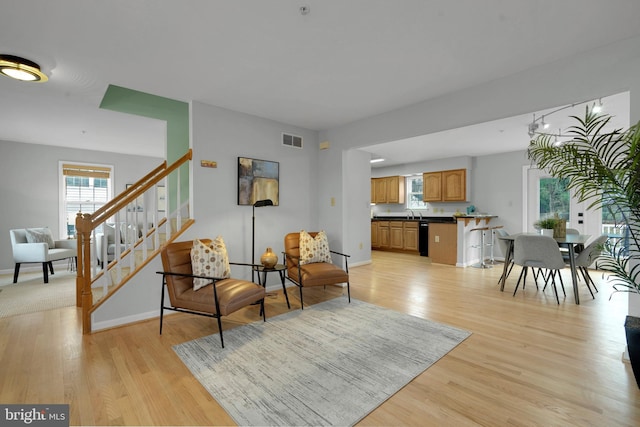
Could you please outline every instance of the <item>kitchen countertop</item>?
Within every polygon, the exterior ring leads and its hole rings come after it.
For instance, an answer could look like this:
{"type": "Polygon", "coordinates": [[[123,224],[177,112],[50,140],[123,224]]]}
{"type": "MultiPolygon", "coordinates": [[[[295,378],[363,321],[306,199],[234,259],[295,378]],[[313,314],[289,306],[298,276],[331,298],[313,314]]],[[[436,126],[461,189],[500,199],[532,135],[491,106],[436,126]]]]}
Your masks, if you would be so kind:
{"type": "Polygon", "coordinates": [[[419,217],[409,218],[405,216],[376,216],[370,219],[373,221],[405,221],[428,222],[451,223],[455,223],[456,221],[454,217],[450,216],[423,216],[421,220],[419,217]]]}
{"type": "Polygon", "coordinates": [[[498,215],[486,214],[463,214],[465,215],[461,215],[453,216],[456,218],[496,218],[497,216],[498,215]]]}

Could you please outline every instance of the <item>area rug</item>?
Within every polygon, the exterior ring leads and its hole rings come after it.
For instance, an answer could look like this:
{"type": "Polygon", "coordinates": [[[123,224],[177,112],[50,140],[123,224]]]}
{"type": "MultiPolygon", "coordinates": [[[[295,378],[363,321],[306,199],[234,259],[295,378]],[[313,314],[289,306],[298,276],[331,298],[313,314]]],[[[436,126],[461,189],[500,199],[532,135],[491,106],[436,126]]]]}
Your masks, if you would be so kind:
{"type": "Polygon", "coordinates": [[[224,331],[225,348],[221,349],[219,336],[215,334],[174,346],[174,350],[197,379],[240,426],[304,426],[353,425],[360,420],[469,336],[467,331],[386,309],[353,299],[349,305],[345,297],[332,300],[261,321],[224,331]]]}
{"type": "Polygon", "coordinates": [[[5,317],[48,310],[65,307],[74,306],[76,302],[75,282],[76,274],[60,268],[56,270],[55,274],[49,276],[49,283],[44,284],[42,271],[34,272],[21,272],[18,279],[18,283],[12,284],[13,274],[0,277],[0,318],[5,317]]]}

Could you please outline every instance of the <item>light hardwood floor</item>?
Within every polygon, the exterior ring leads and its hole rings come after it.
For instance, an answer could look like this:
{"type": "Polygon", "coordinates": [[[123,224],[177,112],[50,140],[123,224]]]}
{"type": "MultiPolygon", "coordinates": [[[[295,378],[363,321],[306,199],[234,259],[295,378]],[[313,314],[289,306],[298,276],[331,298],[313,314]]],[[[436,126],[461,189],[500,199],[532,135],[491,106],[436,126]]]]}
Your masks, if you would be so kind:
{"type": "MultiPolygon", "coordinates": [[[[640,425],[640,394],[629,365],[621,360],[625,342],[623,326],[628,296],[619,293],[609,300],[610,288],[595,271],[599,292],[593,301],[581,281],[581,305],[575,306],[570,287],[558,306],[550,289],[537,291],[532,281],[513,298],[512,293],[517,276],[515,268],[503,293],[497,284],[502,265],[486,270],[430,264],[426,258],[402,254],[373,252],[373,264],[351,268],[352,297],[388,308],[470,330],[471,336],[361,421],[360,425],[504,426],[636,426],[640,425]]],[[[71,425],[234,425],[233,421],[192,376],[172,350],[172,345],[216,332],[215,320],[179,313],[166,318],[163,335],[159,337],[157,319],[85,336],[81,334],[81,315],[74,307],[0,319],[0,403],[70,403],[71,425]]],[[[305,290],[305,302],[311,304],[334,297],[345,298],[340,288],[305,290]]],[[[255,306],[224,320],[225,329],[260,319],[255,306]]],[[[287,311],[281,292],[267,299],[267,317],[287,311]]],[[[296,288],[288,288],[293,310],[299,307],[296,288]]]]}

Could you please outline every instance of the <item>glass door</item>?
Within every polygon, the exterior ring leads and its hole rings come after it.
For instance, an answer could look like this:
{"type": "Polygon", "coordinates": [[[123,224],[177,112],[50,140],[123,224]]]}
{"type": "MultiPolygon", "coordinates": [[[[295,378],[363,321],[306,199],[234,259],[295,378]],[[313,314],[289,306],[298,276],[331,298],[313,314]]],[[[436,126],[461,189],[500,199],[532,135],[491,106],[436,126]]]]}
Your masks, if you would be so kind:
{"type": "Polygon", "coordinates": [[[567,182],[552,177],[546,172],[534,167],[527,166],[525,170],[526,178],[524,188],[524,197],[525,205],[523,219],[523,230],[529,232],[535,232],[534,224],[537,220],[557,215],[567,221],[567,228],[577,229],[579,233],[595,236],[602,234],[602,222],[603,218],[601,210],[586,210],[586,203],[579,203],[567,188],[567,182]]]}

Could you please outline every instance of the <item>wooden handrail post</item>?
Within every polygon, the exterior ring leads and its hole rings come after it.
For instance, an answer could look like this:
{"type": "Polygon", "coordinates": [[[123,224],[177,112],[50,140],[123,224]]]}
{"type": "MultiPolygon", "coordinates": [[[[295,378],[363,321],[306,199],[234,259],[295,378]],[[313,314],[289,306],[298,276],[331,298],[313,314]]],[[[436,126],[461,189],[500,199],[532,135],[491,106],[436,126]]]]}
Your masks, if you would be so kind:
{"type": "Polygon", "coordinates": [[[91,332],[90,310],[92,306],[93,300],[91,286],[91,241],[92,223],[91,214],[86,214],[78,213],[76,220],[76,225],[78,244],[77,286],[77,294],[81,299],[79,306],[82,307],[83,335],[91,332]]]}

